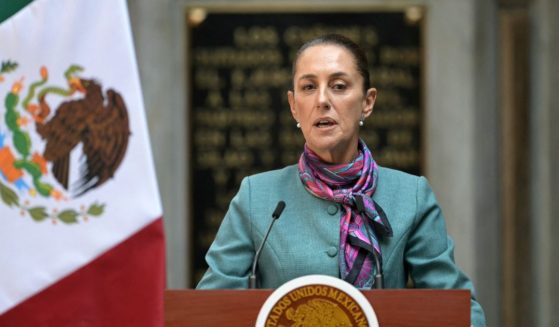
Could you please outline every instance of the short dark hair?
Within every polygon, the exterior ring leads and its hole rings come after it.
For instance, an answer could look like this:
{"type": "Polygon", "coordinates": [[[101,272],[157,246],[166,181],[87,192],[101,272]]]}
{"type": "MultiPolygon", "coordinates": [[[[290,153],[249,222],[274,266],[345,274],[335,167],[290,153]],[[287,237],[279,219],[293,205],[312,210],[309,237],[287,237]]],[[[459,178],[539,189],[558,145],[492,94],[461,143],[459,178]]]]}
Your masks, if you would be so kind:
{"type": "Polygon", "coordinates": [[[319,45],[327,44],[340,46],[348,50],[354,59],[357,70],[363,78],[363,87],[365,94],[370,87],[370,81],[367,58],[362,48],[350,39],[340,34],[327,34],[312,39],[303,44],[297,51],[292,67],[292,75],[294,78],[297,63],[301,54],[307,49],[314,46],[319,45]]]}

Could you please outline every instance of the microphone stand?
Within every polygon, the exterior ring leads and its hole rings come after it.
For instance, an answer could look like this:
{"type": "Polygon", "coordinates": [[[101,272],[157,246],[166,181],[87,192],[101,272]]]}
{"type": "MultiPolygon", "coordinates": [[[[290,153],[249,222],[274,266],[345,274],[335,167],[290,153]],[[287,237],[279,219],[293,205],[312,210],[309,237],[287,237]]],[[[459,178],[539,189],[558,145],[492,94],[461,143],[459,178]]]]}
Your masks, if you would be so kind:
{"type": "Polygon", "coordinates": [[[266,241],[275,222],[280,216],[286,206],[284,201],[279,201],[272,215],[272,220],[268,228],[264,238],[262,242],[257,250],[254,258],[251,272],[249,276],[249,289],[256,289],[257,281],[257,275],[256,273],[257,265],[261,252],[266,241]]]}

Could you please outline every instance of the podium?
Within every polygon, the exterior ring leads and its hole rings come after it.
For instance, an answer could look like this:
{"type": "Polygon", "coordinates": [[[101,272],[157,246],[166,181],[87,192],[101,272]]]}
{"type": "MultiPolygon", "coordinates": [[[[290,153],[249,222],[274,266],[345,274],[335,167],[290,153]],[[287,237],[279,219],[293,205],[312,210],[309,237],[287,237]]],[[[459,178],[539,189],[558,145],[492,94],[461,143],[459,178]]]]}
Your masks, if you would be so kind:
{"type": "MultiPolygon", "coordinates": [[[[390,326],[431,327],[470,327],[470,292],[465,290],[398,289],[396,290],[368,290],[362,292],[372,305],[377,317],[380,327],[390,326]]],[[[164,295],[165,327],[186,326],[254,326],[261,307],[273,290],[268,289],[260,290],[166,290],[164,295]]]]}

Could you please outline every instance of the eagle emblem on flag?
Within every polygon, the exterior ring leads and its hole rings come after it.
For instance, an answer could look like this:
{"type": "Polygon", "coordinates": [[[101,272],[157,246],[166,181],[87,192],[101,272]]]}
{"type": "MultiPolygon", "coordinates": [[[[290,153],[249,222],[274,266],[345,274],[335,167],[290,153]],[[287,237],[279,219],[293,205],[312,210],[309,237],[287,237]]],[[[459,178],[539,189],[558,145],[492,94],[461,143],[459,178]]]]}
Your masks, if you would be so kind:
{"type": "MultiPolygon", "coordinates": [[[[72,199],[76,199],[110,180],[118,169],[125,156],[130,134],[129,119],[125,102],[121,94],[113,89],[103,90],[102,84],[96,79],[83,78],[78,75],[85,69],[77,65],[70,65],[63,73],[66,84],[62,86],[49,84],[49,72],[46,66],[41,67],[36,80],[26,83],[25,76],[15,80],[4,97],[3,121],[0,125],[0,199],[6,206],[19,208],[22,215],[29,215],[34,221],[42,221],[50,218],[53,222],[76,223],[81,216],[85,221],[89,216],[102,216],[105,204],[96,203],[82,205],[78,208],[53,208],[49,210],[45,205],[31,205],[31,199],[38,197],[55,200],[60,203],[72,199]],[[80,152],[77,177],[71,179],[72,163],[71,156],[73,152],[80,152]],[[55,100],[56,105],[51,105],[50,99],[55,100]],[[29,199],[21,201],[25,196],[29,199]]],[[[5,61],[0,64],[0,83],[4,83],[6,74],[14,72],[18,66],[17,62],[5,61]]]]}

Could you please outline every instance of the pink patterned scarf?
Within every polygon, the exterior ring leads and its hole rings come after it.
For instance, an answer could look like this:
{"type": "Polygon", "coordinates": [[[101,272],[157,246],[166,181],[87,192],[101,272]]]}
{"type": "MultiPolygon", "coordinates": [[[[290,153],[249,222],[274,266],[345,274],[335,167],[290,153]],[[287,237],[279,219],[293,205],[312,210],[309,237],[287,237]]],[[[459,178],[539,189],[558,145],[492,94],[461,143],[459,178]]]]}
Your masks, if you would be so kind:
{"type": "Polygon", "coordinates": [[[373,249],[382,259],[378,236],[392,236],[392,230],[387,219],[379,214],[376,207],[372,197],[376,189],[378,176],[378,167],[365,143],[359,139],[358,155],[355,160],[347,164],[334,165],[323,162],[316,154],[305,145],[305,149],[299,160],[298,168],[300,177],[306,189],[314,196],[341,204],[343,208],[340,223],[339,265],[342,278],[359,288],[367,288],[372,286],[373,282],[374,260],[372,256],[373,249]],[[362,196],[364,207],[364,216],[357,209],[356,197],[362,196]],[[365,224],[372,224],[374,232],[370,233],[370,238],[365,224]]]}

